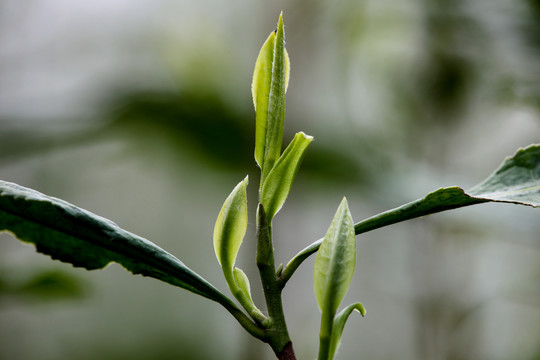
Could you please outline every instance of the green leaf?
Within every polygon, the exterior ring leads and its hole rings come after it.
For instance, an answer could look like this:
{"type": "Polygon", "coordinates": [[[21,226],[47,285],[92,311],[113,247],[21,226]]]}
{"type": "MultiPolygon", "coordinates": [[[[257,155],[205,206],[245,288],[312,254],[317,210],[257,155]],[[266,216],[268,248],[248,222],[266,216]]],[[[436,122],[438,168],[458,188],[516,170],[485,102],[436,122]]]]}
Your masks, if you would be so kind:
{"type": "Polygon", "coordinates": [[[332,359],[330,350],[331,340],[333,332],[334,316],[350,284],[354,271],[356,259],[356,244],[352,218],[348,207],[347,200],[343,198],[316,256],[314,270],[314,288],[317,301],[322,313],[321,319],[319,355],[317,359],[322,360],[332,359]]]}
{"type": "Polygon", "coordinates": [[[340,343],[344,327],[351,313],[355,310],[359,312],[364,317],[366,313],[365,307],[359,302],[350,305],[343,310],[335,317],[333,327],[330,344],[330,354],[329,358],[332,359],[335,355],[337,349],[340,343]]]}
{"type": "Polygon", "coordinates": [[[498,202],[505,202],[540,207],[540,145],[534,145],[523,149],[519,149],[515,155],[504,160],[500,167],[489,177],[483,182],[468,191],[469,195],[475,198],[498,202]]]}
{"type": "Polygon", "coordinates": [[[261,202],[267,214],[269,224],[276,213],[280,210],[287,198],[306,151],[313,138],[301,132],[296,134],[294,138],[274,166],[264,182],[261,193],[261,202]]]}
{"type": "Polygon", "coordinates": [[[262,314],[255,306],[246,287],[249,283],[243,272],[239,269],[234,270],[235,261],[247,229],[248,216],[247,209],[247,194],[248,176],[238,184],[227,198],[224,203],[216,221],[214,232],[214,247],[217,258],[221,265],[224,276],[231,292],[240,303],[257,322],[266,320],[262,314]]]}
{"type": "Polygon", "coordinates": [[[262,172],[262,182],[281,153],[285,107],[285,93],[289,82],[290,66],[290,61],[285,48],[285,36],[282,15],[280,15],[278,23],[277,30],[271,33],[261,49],[257,59],[254,71],[252,86],[252,92],[256,115],[256,132],[255,159],[262,172]]]}
{"type": "Polygon", "coordinates": [[[346,198],[344,197],[325,236],[322,244],[316,256],[314,270],[314,284],[316,297],[320,308],[323,312],[335,314],[336,310],[348,289],[354,272],[356,257],[356,245],[352,218],[348,206],[346,198]]]}
{"type": "Polygon", "coordinates": [[[248,176],[237,185],[225,201],[219,213],[214,229],[213,239],[216,256],[222,267],[224,272],[232,275],[235,260],[247,229],[248,216],[247,211],[247,198],[246,191],[248,183],[248,176]]]}
{"type": "Polygon", "coordinates": [[[254,302],[252,300],[249,280],[246,274],[239,268],[235,267],[233,271],[234,278],[239,287],[248,299],[252,302],[254,302]]]}
{"type": "Polygon", "coordinates": [[[367,219],[355,225],[355,232],[358,234],[395,223],[414,218],[461,207],[488,202],[497,202],[518,204],[536,207],[540,207],[540,145],[532,145],[526,148],[518,150],[514,156],[506,158],[496,171],[485,180],[467,192],[458,187],[452,187],[442,188],[430,193],[423,198],[402,206],[367,219]]]}
{"type": "MultiPolygon", "coordinates": [[[[506,158],[496,171],[490,175],[487,179],[467,192],[457,186],[441,188],[428,194],[422,198],[401,206],[366,219],[354,225],[356,235],[360,234],[407,220],[462,207],[489,202],[511,203],[535,207],[540,207],[540,144],[535,144],[518,150],[514,156],[506,158]]],[[[302,262],[313,253],[317,252],[324,240],[320,239],[306,247],[293,257],[282,273],[282,279],[286,282],[302,262]]]]}
{"type": "Polygon", "coordinates": [[[7,230],[24,242],[34,243],[37,251],[50,256],[54,259],[73,264],[76,267],[82,267],[88,270],[101,269],[111,262],[117,262],[134,274],[152,277],[195,293],[231,307],[231,301],[204,279],[187,267],[178,259],[149,241],[122,229],[112,222],[64,201],[12,183],[0,181],[0,230],[7,230]]]}

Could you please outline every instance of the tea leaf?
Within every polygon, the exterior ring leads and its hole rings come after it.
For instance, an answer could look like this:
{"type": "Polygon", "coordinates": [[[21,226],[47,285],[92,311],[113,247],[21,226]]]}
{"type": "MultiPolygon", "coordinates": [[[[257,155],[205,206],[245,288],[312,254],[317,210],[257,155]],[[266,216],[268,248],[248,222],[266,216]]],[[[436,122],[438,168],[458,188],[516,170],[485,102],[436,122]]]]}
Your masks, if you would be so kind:
{"type": "Polygon", "coordinates": [[[88,270],[101,269],[111,262],[117,262],[134,274],[152,277],[222,303],[232,303],[222,293],[204,279],[187,267],[178,259],[151,242],[143,238],[122,229],[113,222],[64,201],[12,183],[0,181],[0,230],[7,230],[22,241],[34,244],[38,252],[51,256],[51,258],[72,264],[76,267],[82,267],[88,270]]]}
{"type": "Polygon", "coordinates": [[[256,130],[255,159],[262,172],[262,183],[280,155],[282,142],[285,107],[285,93],[288,85],[290,70],[290,61],[285,48],[285,36],[282,15],[280,15],[277,30],[271,33],[261,49],[255,65],[252,86],[252,92],[256,115],[256,130]]]}
{"type": "MultiPolygon", "coordinates": [[[[383,227],[411,219],[466,206],[489,202],[504,203],[510,203],[535,207],[540,207],[540,144],[535,144],[518,150],[514,156],[506,158],[496,171],[490,175],[487,179],[467,192],[456,186],[441,188],[430,193],[424,197],[409,203],[373,216],[355,224],[354,228],[357,235],[383,227]]],[[[284,269],[281,276],[285,283],[292,275],[303,261],[318,250],[324,239],[320,239],[314,242],[295,255],[284,269]]]]}
{"type": "Polygon", "coordinates": [[[327,232],[315,259],[314,274],[314,285],[317,301],[322,312],[330,314],[333,316],[347,291],[353,276],[356,261],[356,244],[352,218],[348,206],[347,201],[344,197],[327,232]]]}
{"type": "Polygon", "coordinates": [[[322,313],[319,337],[319,360],[326,360],[331,359],[331,342],[333,334],[334,317],[338,307],[349,287],[354,271],[356,259],[356,244],[352,218],[345,197],[341,203],[323,240],[316,257],[314,269],[314,286],[316,298],[322,313]]]}
{"type": "Polygon", "coordinates": [[[330,344],[330,349],[329,358],[331,359],[334,357],[341,340],[341,337],[347,320],[351,313],[355,310],[359,312],[364,317],[366,313],[365,307],[359,302],[350,305],[343,310],[335,317],[333,327],[330,344]]]}
{"type": "Polygon", "coordinates": [[[269,224],[274,216],[281,208],[285,202],[288,196],[297,173],[299,169],[307,148],[314,138],[301,132],[296,134],[294,138],[274,166],[264,182],[261,193],[261,202],[266,212],[269,224]]]}
{"type": "Polygon", "coordinates": [[[241,245],[247,229],[248,216],[247,211],[247,197],[246,192],[248,181],[248,176],[237,185],[225,201],[219,213],[214,229],[214,247],[217,258],[220,263],[227,278],[228,276],[232,276],[233,269],[237,254],[241,245]]]}
{"type": "Polygon", "coordinates": [[[236,267],[233,269],[233,273],[235,280],[239,287],[248,299],[252,302],[254,302],[252,300],[250,288],[250,283],[248,278],[246,274],[239,268],[236,267]]]}

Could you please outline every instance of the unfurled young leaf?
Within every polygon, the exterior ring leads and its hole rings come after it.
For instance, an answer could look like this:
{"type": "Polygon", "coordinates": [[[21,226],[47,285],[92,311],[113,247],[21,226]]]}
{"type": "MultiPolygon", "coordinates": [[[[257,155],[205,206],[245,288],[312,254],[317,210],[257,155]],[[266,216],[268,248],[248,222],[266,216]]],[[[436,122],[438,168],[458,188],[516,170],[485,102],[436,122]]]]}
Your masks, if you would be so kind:
{"type": "Polygon", "coordinates": [[[285,93],[288,85],[290,69],[290,61],[285,48],[285,36],[282,15],[280,15],[276,31],[272,32],[262,47],[256,62],[252,85],[252,92],[256,115],[256,130],[255,159],[262,171],[261,184],[279,157],[281,152],[285,106],[285,93]]]}
{"type": "Polygon", "coordinates": [[[276,213],[280,210],[287,198],[306,151],[313,138],[301,132],[296,134],[294,138],[271,170],[263,184],[261,194],[261,202],[265,210],[269,224],[276,213]]]}
{"type": "Polygon", "coordinates": [[[331,342],[333,331],[334,319],[337,309],[349,287],[354,271],[356,259],[356,246],[353,221],[345,197],[339,207],[320,247],[315,260],[314,273],[314,285],[316,298],[322,313],[320,335],[319,360],[326,360],[331,359],[331,342]]]}
{"type": "MultiPolygon", "coordinates": [[[[524,148],[520,149],[512,156],[506,158],[496,171],[481,183],[468,191],[456,186],[441,188],[430,193],[424,197],[393,209],[389,210],[366,219],[354,225],[356,235],[408,220],[440,212],[488,202],[517,204],[540,208],[540,144],[534,144],[524,148]]],[[[284,279],[288,280],[301,263],[311,255],[317,252],[323,240],[319,239],[311,244],[294,256],[284,270],[284,279]]]]}
{"type": "Polygon", "coordinates": [[[347,201],[344,197],[327,232],[316,256],[314,270],[314,284],[316,297],[321,311],[335,314],[336,310],[348,289],[353,275],[356,262],[356,245],[353,221],[348,206],[347,201]]]}
{"type": "Polygon", "coordinates": [[[248,183],[248,176],[238,184],[224,202],[215,224],[213,238],[215,251],[217,258],[221,265],[226,276],[229,276],[232,280],[232,273],[237,254],[241,245],[247,229],[248,216],[247,211],[247,198],[246,191],[248,183]]]}
{"type": "Polygon", "coordinates": [[[362,304],[358,302],[350,305],[343,310],[337,315],[335,316],[334,321],[330,343],[330,347],[329,358],[332,359],[335,355],[336,351],[339,346],[344,327],[351,313],[355,310],[359,312],[363,317],[367,312],[362,304]]]}
{"type": "Polygon", "coordinates": [[[256,321],[261,322],[267,321],[262,314],[255,306],[252,301],[249,289],[249,282],[243,272],[239,269],[234,268],[235,261],[247,229],[248,216],[247,211],[247,196],[246,192],[248,183],[248,176],[237,185],[225,201],[217,219],[214,230],[214,247],[217,258],[221,265],[224,276],[231,292],[234,296],[256,321]]]}

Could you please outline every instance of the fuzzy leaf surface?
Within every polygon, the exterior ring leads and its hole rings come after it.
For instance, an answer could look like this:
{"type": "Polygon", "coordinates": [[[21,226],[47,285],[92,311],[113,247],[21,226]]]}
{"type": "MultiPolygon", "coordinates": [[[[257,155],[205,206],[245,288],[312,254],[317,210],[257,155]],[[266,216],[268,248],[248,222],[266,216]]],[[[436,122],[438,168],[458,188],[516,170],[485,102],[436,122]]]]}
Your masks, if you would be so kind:
{"type": "Polygon", "coordinates": [[[264,182],[261,193],[261,202],[265,210],[269,224],[274,216],[281,208],[285,202],[290,192],[293,183],[306,151],[313,138],[301,132],[296,134],[291,142],[274,166],[264,182]]]}
{"type": "Polygon", "coordinates": [[[10,182],[0,181],[0,231],[7,230],[22,241],[34,244],[38,252],[48,255],[54,259],[69,263],[76,267],[81,267],[88,270],[101,269],[111,262],[117,262],[134,274],[152,277],[222,303],[233,304],[222,293],[179,260],[150,241],[122,229],[113,222],[62,200],[45,195],[39,192],[10,182]]]}

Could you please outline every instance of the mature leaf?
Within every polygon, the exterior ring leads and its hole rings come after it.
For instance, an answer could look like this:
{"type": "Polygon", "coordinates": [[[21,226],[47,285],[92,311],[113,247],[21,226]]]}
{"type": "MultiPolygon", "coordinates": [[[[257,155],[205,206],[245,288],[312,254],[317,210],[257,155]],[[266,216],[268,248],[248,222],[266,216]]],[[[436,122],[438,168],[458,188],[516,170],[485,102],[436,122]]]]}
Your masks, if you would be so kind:
{"type": "Polygon", "coordinates": [[[225,201],[219,213],[214,230],[214,247],[216,255],[222,267],[226,277],[232,273],[237,254],[241,245],[247,229],[248,216],[247,211],[247,198],[246,191],[248,183],[248,176],[237,185],[225,201]]]}
{"type": "MultiPolygon", "coordinates": [[[[540,144],[535,144],[518,150],[514,156],[506,158],[497,170],[484,181],[467,192],[457,186],[441,188],[426,195],[425,197],[366,219],[354,225],[356,235],[407,220],[444,211],[481,203],[492,202],[511,203],[536,207],[540,207],[540,144]]],[[[282,273],[282,277],[286,282],[302,262],[313,253],[317,252],[324,239],[320,239],[306,247],[293,257],[282,273]]]]}
{"type": "Polygon", "coordinates": [[[483,182],[468,191],[471,196],[476,198],[499,202],[506,202],[527,205],[535,207],[540,207],[540,145],[533,145],[523,149],[519,149],[513,157],[506,158],[499,168],[489,177],[483,182]]]}
{"type": "Polygon", "coordinates": [[[296,134],[294,138],[274,166],[264,182],[261,193],[261,202],[266,212],[269,224],[276,213],[280,210],[287,198],[306,151],[313,138],[301,132],[296,134]]]}
{"type": "Polygon", "coordinates": [[[317,301],[323,314],[329,314],[333,317],[351,282],[354,271],[356,260],[356,244],[352,218],[348,206],[347,201],[344,197],[327,232],[315,259],[314,274],[314,285],[317,301]]]}
{"type": "Polygon", "coordinates": [[[290,61],[284,46],[285,38],[282,16],[280,14],[277,30],[272,32],[262,47],[256,62],[253,78],[252,89],[254,104],[256,111],[256,133],[255,158],[263,174],[262,179],[264,179],[281,153],[285,107],[285,93],[288,85],[290,69],[290,61]]]}
{"type": "Polygon", "coordinates": [[[7,230],[23,241],[35,244],[36,250],[58,260],[91,270],[103,268],[111,262],[117,262],[133,273],[156,278],[170,284],[175,285],[223,304],[233,304],[222,293],[204,279],[187,267],[178,259],[147,240],[124,230],[111,221],[84,210],[64,201],[12,183],[0,181],[0,230],[7,230]]]}
{"type": "Polygon", "coordinates": [[[359,302],[350,305],[343,310],[338,314],[336,316],[334,320],[333,328],[331,337],[329,358],[331,359],[333,358],[340,343],[343,330],[347,320],[351,313],[355,310],[359,312],[364,317],[366,313],[365,307],[359,302]]]}
{"type": "Polygon", "coordinates": [[[365,220],[355,225],[356,235],[377,228],[410,219],[456,208],[487,202],[496,202],[511,203],[536,207],[540,207],[540,145],[532,145],[526,148],[518,150],[514,156],[506,158],[496,171],[490,175],[487,179],[467,192],[458,187],[441,188],[429,194],[423,198],[389,211],[380,214],[365,220]]]}

